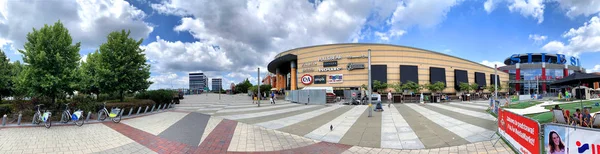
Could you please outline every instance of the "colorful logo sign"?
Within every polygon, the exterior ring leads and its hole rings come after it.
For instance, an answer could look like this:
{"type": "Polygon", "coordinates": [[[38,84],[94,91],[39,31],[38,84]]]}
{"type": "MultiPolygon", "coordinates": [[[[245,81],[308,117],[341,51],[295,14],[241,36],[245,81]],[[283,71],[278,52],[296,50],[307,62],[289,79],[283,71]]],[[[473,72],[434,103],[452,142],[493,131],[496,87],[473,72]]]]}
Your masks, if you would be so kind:
{"type": "Polygon", "coordinates": [[[327,75],[314,75],[314,82],[312,83],[317,84],[326,84],[327,75]]]}
{"type": "Polygon", "coordinates": [[[303,83],[305,85],[309,85],[313,83],[313,78],[310,74],[306,74],[302,76],[301,79],[301,83],[303,83]]]}
{"type": "Polygon", "coordinates": [[[329,83],[342,83],[343,81],[343,74],[332,74],[334,75],[329,75],[328,80],[329,83]]]}

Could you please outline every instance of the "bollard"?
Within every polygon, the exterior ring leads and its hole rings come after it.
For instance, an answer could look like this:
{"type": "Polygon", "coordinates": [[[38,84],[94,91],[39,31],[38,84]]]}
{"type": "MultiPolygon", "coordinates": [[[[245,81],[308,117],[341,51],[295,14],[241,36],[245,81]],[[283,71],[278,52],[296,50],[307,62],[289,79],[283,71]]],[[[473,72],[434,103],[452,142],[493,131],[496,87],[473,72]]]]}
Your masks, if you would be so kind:
{"type": "Polygon", "coordinates": [[[154,112],[155,105],[153,105],[151,109],[150,113],[154,112]]]}
{"type": "Polygon", "coordinates": [[[85,121],[89,121],[90,117],[92,113],[90,110],[88,113],[85,121]]]}
{"type": "Polygon", "coordinates": [[[132,107],[129,112],[128,115],[128,117],[130,117],[134,109],[134,107],[132,107]]]}
{"type": "Polygon", "coordinates": [[[171,108],[172,104],[171,102],[168,106],[168,108],[171,108]]]}
{"type": "Polygon", "coordinates": [[[142,107],[141,105],[138,109],[137,113],[135,114],[138,115],[139,115],[142,108],[142,107]]]}
{"type": "Polygon", "coordinates": [[[122,108],[118,114],[119,114],[119,117],[122,117],[123,112],[124,114],[125,108],[123,108],[123,110],[122,108]]]}
{"type": "Polygon", "coordinates": [[[103,114],[103,112],[99,112],[98,115],[97,120],[100,121],[100,118],[103,114]]]}
{"type": "Polygon", "coordinates": [[[22,114],[20,113],[19,112],[17,124],[18,125],[22,124],[21,123],[22,118],[22,114]]]}
{"type": "Polygon", "coordinates": [[[35,124],[35,119],[36,121],[35,117],[36,119],[35,115],[35,113],[32,119],[32,124],[35,124]]]}
{"type": "Polygon", "coordinates": [[[64,120],[64,116],[61,116],[60,122],[62,122],[64,120]]]}
{"type": "Polygon", "coordinates": [[[2,126],[5,126],[6,124],[7,119],[7,115],[5,113],[2,120],[2,126]]]}
{"type": "Polygon", "coordinates": [[[163,110],[167,109],[168,104],[166,104],[163,106],[163,110]]]}
{"type": "Polygon", "coordinates": [[[144,114],[148,112],[147,111],[149,108],[149,106],[147,106],[144,111],[144,114]]]}
{"type": "Polygon", "coordinates": [[[161,103],[157,108],[156,110],[157,112],[161,109],[162,105],[161,103]]]}

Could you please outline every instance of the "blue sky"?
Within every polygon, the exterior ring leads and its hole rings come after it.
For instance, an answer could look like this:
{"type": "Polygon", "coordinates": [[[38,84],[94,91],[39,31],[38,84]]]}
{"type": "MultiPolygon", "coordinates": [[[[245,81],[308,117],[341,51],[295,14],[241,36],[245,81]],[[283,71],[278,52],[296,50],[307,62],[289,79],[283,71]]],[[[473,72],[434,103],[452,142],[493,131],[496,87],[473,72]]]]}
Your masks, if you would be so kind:
{"type": "Polygon", "coordinates": [[[600,71],[600,52],[600,23],[599,19],[600,1],[594,0],[569,1],[565,0],[416,0],[346,1],[327,0],[291,1],[215,1],[155,0],[107,1],[88,2],[84,1],[54,1],[55,3],[45,3],[41,1],[27,2],[0,0],[0,45],[12,61],[21,59],[16,50],[22,48],[24,37],[33,27],[38,28],[45,24],[50,24],[60,19],[69,29],[75,41],[84,43],[81,52],[83,60],[87,54],[97,49],[111,30],[132,29],[132,37],[144,39],[143,45],[149,62],[152,66],[151,89],[187,87],[187,72],[205,72],[211,78],[224,78],[224,88],[232,82],[236,83],[246,78],[256,79],[256,67],[264,69],[275,54],[289,49],[306,46],[333,43],[364,42],[394,44],[422,48],[457,56],[490,66],[497,64],[512,54],[533,52],[559,53],[580,57],[582,66],[589,71],[600,71]],[[56,12],[52,9],[69,10],[73,11],[56,12]]]}

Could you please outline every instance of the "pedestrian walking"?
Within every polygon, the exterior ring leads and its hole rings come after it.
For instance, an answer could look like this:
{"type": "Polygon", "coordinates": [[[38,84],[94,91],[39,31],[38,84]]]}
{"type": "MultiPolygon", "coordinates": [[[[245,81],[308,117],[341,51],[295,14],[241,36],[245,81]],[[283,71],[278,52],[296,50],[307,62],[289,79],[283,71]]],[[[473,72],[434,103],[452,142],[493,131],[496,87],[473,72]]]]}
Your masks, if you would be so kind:
{"type": "Polygon", "coordinates": [[[275,104],[275,93],[273,92],[271,92],[271,100],[272,104],[275,104]]]}

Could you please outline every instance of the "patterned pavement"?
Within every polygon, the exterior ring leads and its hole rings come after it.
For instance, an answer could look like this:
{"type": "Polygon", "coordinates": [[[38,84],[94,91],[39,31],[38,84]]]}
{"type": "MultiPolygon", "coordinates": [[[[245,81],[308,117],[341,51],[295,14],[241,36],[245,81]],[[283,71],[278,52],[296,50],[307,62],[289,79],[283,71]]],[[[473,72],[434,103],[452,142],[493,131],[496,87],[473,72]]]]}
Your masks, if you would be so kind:
{"type": "Polygon", "coordinates": [[[502,140],[493,146],[493,142],[497,137],[490,139],[491,134],[495,131],[495,119],[481,109],[486,103],[471,103],[429,104],[424,105],[412,104],[395,104],[390,107],[385,107],[383,112],[373,112],[373,117],[368,117],[368,108],[364,106],[318,105],[305,105],[293,104],[280,100],[274,105],[262,100],[261,108],[252,103],[247,96],[237,95],[221,95],[221,101],[216,94],[187,96],[173,110],[124,120],[120,123],[105,122],[85,125],[81,127],[71,126],[60,126],[47,129],[43,127],[0,128],[0,153],[200,153],[204,154],[211,153],[514,153],[502,140]]]}

